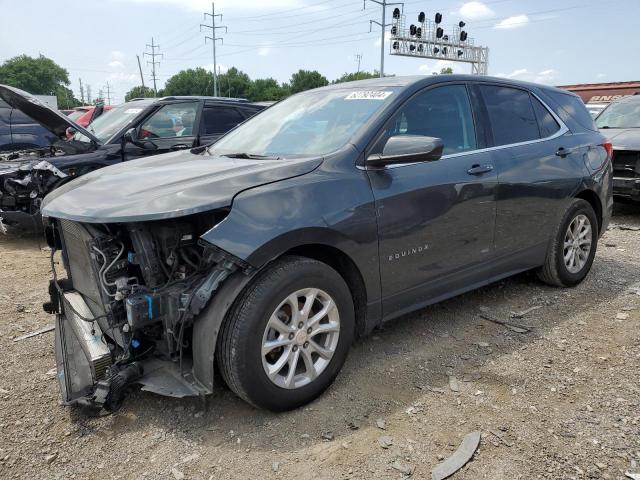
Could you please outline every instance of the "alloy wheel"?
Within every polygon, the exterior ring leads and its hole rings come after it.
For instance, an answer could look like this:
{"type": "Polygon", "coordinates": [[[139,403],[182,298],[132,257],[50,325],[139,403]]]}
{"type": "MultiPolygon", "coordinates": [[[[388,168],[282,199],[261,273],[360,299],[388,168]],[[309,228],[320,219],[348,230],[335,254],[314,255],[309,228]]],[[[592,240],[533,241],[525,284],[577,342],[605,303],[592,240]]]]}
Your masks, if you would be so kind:
{"type": "Polygon", "coordinates": [[[563,256],[565,265],[568,271],[573,274],[578,273],[583,269],[587,262],[591,251],[592,237],[592,227],[589,219],[585,214],[580,214],[575,217],[570,224],[565,234],[564,241],[563,256]]]}
{"type": "Polygon", "coordinates": [[[340,331],[340,316],[334,300],[325,291],[315,288],[306,288],[294,292],[281,302],[269,318],[263,335],[261,357],[264,370],[270,380],[281,388],[292,389],[303,387],[317,378],[328,366],[337,348],[340,331]]]}

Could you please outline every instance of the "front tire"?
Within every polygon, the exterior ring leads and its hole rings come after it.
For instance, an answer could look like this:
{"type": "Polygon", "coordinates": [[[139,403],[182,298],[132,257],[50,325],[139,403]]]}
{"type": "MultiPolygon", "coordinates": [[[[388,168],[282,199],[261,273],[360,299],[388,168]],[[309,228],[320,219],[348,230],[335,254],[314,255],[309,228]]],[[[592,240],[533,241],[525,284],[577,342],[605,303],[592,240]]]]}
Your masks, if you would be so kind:
{"type": "Polygon", "coordinates": [[[580,199],[574,199],[567,209],[553,236],[552,242],[549,247],[545,263],[538,271],[538,277],[544,282],[553,286],[566,287],[575,286],[584,280],[591,268],[596,252],[599,235],[597,217],[592,207],[587,201],[580,199]]]}
{"type": "Polygon", "coordinates": [[[224,323],[216,353],[218,365],[225,382],[237,395],[255,406],[275,411],[285,411],[304,405],[319,396],[332,382],[345,362],[354,334],[355,321],[353,301],[348,287],[343,278],[328,265],[308,258],[291,256],[280,259],[258,276],[235,302],[224,323]]]}

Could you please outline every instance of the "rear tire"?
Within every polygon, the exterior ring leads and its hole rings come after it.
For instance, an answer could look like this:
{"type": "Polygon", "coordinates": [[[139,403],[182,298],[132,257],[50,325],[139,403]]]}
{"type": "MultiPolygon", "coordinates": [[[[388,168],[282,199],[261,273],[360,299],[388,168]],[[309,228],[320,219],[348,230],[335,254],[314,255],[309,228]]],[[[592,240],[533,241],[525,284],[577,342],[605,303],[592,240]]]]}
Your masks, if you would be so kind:
{"type": "Polygon", "coordinates": [[[326,264],[308,258],[289,256],[277,261],[250,283],[241,296],[236,300],[223,325],[216,351],[216,359],[223,378],[229,387],[241,398],[255,406],[274,411],[285,411],[299,407],[315,399],[332,383],[345,361],[353,339],[355,322],[353,301],[348,286],[340,275],[326,264]]]}
{"type": "Polygon", "coordinates": [[[592,207],[587,201],[580,199],[574,199],[567,209],[554,232],[552,241],[549,246],[545,263],[537,272],[539,279],[550,285],[562,287],[569,287],[577,285],[584,280],[591,268],[596,252],[599,235],[597,217],[592,207]]]}

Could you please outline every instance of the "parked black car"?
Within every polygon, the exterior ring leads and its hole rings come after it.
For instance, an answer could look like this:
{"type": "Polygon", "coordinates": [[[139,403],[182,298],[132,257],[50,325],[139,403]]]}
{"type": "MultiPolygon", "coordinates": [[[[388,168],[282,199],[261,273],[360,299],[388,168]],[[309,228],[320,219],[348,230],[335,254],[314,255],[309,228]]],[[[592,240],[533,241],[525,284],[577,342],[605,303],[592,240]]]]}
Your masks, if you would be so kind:
{"type": "Polygon", "coordinates": [[[554,88],[487,77],[453,76],[386,78],[336,85],[298,94],[265,110],[203,151],[178,152],[110,167],[68,183],[46,197],[43,205],[49,246],[62,252],[67,278],[52,281],[46,311],[57,314],[56,344],[60,384],[65,402],[116,409],[128,383],[140,383],[143,389],[171,396],[202,395],[213,392],[215,367],[232,390],[250,403],[273,410],[287,410],[308,403],[328,387],[344,363],[353,337],[408,312],[532,268],[545,283],[569,287],[582,281],[590,270],[599,237],[609,223],[612,207],[609,149],[578,96],[554,88]]]}
{"type": "Polygon", "coordinates": [[[613,181],[613,195],[618,198],[640,203],[640,95],[623,98],[612,103],[600,113],[596,120],[597,125],[603,134],[607,136],[613,145],[613,151],[612,160],[614,176],[613,181]]]}
{"type": "Polygon", "coordinates": [[[12,107],[0,98],[0,153],[26,149],[43,148],[48,146],[57,138],[50,131],[29,117],[19,110],[12,107]]]}
{"type": "Polygon", "coordinates": [[[102,167],[145,156],[208,145],[237,125],[264,108],[244,100],[212,97],[172,97],[140,99],[120,105],[106,112],[84,129],[64,115],[42,103],[27,93],[14,88],[0,85],[0,97],[15,110],[19,110],[46,126],[54,140],[46,147],[0,155],[0,215],[7,224],[20,224],[30,227],[41,224],[39,217],[40,204],[45,195],[70,180],[102,167]]]}

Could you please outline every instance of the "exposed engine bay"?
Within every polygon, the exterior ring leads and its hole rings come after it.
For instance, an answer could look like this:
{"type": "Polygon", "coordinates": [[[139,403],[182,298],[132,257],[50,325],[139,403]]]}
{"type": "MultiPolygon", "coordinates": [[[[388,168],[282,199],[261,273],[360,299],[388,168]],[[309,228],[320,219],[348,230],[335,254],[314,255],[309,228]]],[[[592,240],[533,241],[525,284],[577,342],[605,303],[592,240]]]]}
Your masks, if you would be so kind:
{"type": "Polygon", "coordinates": [[[40,222],[39,218],[35,219],[35,225],[29,219],[39,214],[41,203],[45,195],[73,176],[73,172],[64,172],[52,163],[53,159],[70,154],[84,153],[92,148],[85,143],[71,140],[53,142],[52,147],[18,151],[4,154],[0,154],[0,217],[11,224],[18,224],[27,222],[29,228],[38,227],[40,222]]]}
{"type": "Polygon", "coordinates": [[[50,287],[51,302],[45,305],[45,311],[57,314],[56,349],[60,385],[65,403],[76,403],[98,410],[115,410],[122,401],[125,387],[133,383],[143,384],[143,389],[176,397],[205,394],[190,374],[190,343],[193,321],[206,305],[219,285],[236,270],[250,271],[250,267],[239,259],[199,239],[200,235],[218,223],[228,214],[223,210],[171,220],[124,224],[84,224],[63,220],[55,220],[46,227],[47,240],[52,249],[51,263],[54,274],[50,287]],[[61,250],[67,278],[56,272],[55,250],[61,250]]]}

